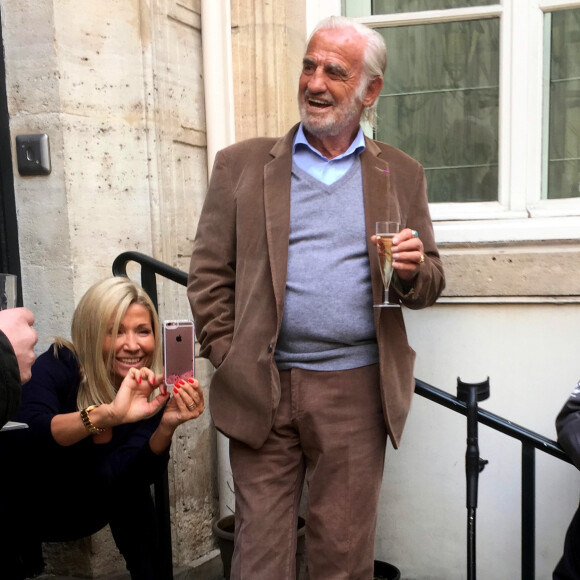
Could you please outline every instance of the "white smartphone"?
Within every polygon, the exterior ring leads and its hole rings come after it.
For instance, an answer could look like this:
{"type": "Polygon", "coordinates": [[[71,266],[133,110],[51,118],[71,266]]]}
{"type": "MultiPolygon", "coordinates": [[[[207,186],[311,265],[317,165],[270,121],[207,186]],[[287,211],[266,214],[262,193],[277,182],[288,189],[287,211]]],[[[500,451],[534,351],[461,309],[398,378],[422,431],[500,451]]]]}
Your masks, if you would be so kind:
{"type": "Polygon", "coordinates": [[[194,377],[195,336],[193,320],[170,320],[163,323],[164,378],[167,386],[172,387],[179,379],[186,380],[194,377]]]}

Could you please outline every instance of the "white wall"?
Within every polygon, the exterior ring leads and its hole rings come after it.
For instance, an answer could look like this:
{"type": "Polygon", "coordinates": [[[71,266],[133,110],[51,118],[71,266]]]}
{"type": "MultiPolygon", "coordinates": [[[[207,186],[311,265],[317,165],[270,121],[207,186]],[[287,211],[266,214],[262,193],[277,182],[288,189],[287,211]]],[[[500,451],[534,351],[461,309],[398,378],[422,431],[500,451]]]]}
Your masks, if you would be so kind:
{"type": "MultiPolygon", "coordinates": [[[[405,311],[410,343],[418,353],[415,377],[455,395],[457,376],[466,382],[479,382],[490,376],[490,399],[480,403],[481,407],[552,439],[556,437],[554,419],[580,377],[577,331],[580,305],[460,305],[442,304],[423,311],[405,311]]],[[[400,449],[388,448],[376,546],[376,557],[400,567],[404,580],[458,580],[466,577],[466,537],[465,478],[466,418],[416,395],[400,449]]],[[[487,580],[503,580],[520,577],[520,482],[521,444],[480,425],[479,430],[480,456],[490,461],[479,477],[479,498],[476,527],[478,576],[487,580]]],[[[537,494],[536,503],[536,578],[548,578],[561,554],[565,530],[578,502],[580,476],[575,467],[536,451],[537,494]]]]}

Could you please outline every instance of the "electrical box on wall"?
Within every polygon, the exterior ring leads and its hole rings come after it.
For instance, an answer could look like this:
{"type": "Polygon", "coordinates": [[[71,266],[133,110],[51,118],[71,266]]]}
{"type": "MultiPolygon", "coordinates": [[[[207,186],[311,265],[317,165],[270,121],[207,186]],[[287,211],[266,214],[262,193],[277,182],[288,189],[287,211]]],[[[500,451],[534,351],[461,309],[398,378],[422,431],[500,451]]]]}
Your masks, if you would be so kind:
{"type": "Polygon", "coordinates": [[[20,135],[16,136],[16,144],[17,162],[18,170],[21,175],[48,175],[51,171],[50,152],[48,135],[44,134],[30,134],[26,135],[20,135]]]}

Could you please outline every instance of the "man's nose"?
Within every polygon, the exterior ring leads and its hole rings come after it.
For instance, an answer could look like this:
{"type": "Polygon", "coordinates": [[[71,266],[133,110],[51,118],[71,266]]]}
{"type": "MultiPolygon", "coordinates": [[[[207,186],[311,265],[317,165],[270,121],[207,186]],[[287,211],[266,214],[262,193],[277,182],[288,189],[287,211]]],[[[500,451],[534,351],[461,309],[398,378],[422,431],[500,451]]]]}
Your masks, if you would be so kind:
{"type": "Polygon", "coordinates": [[[315,93],[321,93],[326,91],[326,78],[324,73],[321,67],[318,67],[308,79],[307,87],[310,92],[315,93]]]}

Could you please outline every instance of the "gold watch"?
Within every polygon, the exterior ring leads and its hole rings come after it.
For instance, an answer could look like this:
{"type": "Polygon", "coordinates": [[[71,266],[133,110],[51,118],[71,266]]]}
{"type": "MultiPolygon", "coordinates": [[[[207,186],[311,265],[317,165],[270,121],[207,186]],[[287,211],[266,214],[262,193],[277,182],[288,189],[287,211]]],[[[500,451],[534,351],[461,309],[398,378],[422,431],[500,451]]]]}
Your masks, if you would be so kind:
{"type": "Polygon", "coordinates": [[[89,417],[89,413],[93,410],[99,406],[97,405],[92,405],[80,411],[80,415],[83,423],[85,427],[91,435],[99,434],[105,431],[105,428],[100,428],[95,426],[91,421],[89,417]]]}

